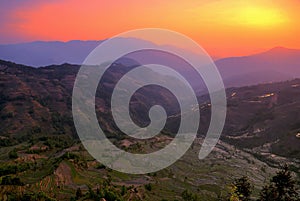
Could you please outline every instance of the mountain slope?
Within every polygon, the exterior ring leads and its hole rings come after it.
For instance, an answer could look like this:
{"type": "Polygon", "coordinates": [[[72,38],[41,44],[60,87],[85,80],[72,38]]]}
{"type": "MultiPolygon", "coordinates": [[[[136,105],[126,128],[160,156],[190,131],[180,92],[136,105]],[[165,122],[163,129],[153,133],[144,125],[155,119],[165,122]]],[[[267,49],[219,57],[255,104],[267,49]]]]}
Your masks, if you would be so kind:
{"type": "MultiPolygon", "coordinates": [[[[25,136],[44,134],[67,134],[76,138],[72,117],[72,105],[71,100],[73,87],[76,75],[80,66],[67,64],[49,66],[41,68],[36,68],[15,64],[10,62],[0,61],[0,115],[3,126],[0,127],[0,135],[10,137],[20,138],[25,136]]],[[[114,122],[110,109],[110,98],[113,88],[122,75],[132,68],[132,66],[125,66],[121,63],[113,64],[112,70],[105,73],[99,85],[96,95],[96,110],[99,121],[103,123],[103,129],[114,135],[121,134],[114,122]]],[[[165,106],[168,115],[172,115],[178,112],[178,104],[175,98],[167,90],[153,86],[149,86],[135,93],[132,99],[131,112],[134,117],[134,121],[140,125],[146,125],[149,121],[148,115],[143,115],[148,112],[147,108],[156,103],[165,106]]],[[[160,75],[154,72],[147,74],[153,76],[158,80],[160,75]]],[[[159,79],[164,79],[164,76],[159,79]]]]}
{"type": "MultiPolygon", "coordinates": [[[[182,200],[182,194],[186,189],[198,195],[202,200],[217,200],[228,193],[228,185],[235,178],[247,175],[255,186],[253,195],[253,199],[257,198],[260,190],[266,179],[273,175],[279,166],[287,162],[300,177],[299,157],[300,139],[297,134],[300,130],[300,118],[299,114],[300,104],[300,79],[277,83],[257,85],[253,86],[227,89],[228,113],[224,130],[221,139],[210,155],[202,161],[197,158],[210,117],[210,105],[208,95],[200,96],[199,108],[201,115],[201,127],[198,138],[184,156],[171,166],[158,172],[145,175],[135,175],[123,174],[107,168],[91,157],[76,138],[71,111],[71,95],[74,82],[79,66],[66,64],[41,68],[34,68],[0,60],[0,200],[8,199],[15,200],[19,197],[29,200],[32,196],[42,200],[75,200],[76,191],[80,188],[82,196],[79,200],[88,200],[105,197],[107,193],[121,197],[125,200],[171,200],[175,199],[182,200]]],[[[139,124],[147,123],[146,112],[149,107],[147,103],[159,99],[158,104],[165,104],[167,110],[171,111],[170,123],[172,128],[179,124],[178,119],[176,104],[171,95],[162,90],[155,88],[148,88],[142,93],[138,93],[133,100],[138,107],[132,107],[134,120],[139,124]]],[[[119,79],[120,75],[131,68],[118,63],[117,69],[110,71],[101,83],[107,87],[103,96],[96,96],[96,109],[99,121],[109,133],[119,133],[112,123],[107,106],[109,94],[115,82],[119,79]]],[[[112,141],[121,146],[127,151],[133,152],[146,153],[160,149],[167,145],[171,140],[170,133],[163,133],[148,141],[140,141],[116,135],[109,136],[112,141]]]]}
{"type": "MultiPolygon", "coordinates": [[[[76,137],[71,114],[71,96],[73,85],[79,66],[66,64],[59,66],[51,66],[37,69],[2,61],[0,65],[0,114],[2,125],[0,129],[0,135],[8,137],[16,137],[44,134],[66,134],[76,137]]],[[[247,87],[227,89],[228,106],[227,118],[222,137],[225,141],[242,148],[257,149],[269,144],[269,152],[293,158],[300,158],[300,153],[297,149],[300,145],[300,139],[295,136],[300,132],[300,118],[299,114],[300,106],[300,79],[290,81],[270,84],[264,84],[247,87]],[[288,148],[288,151],[281,152],[281,150],[288,148]]],[[[149,87],[139,91],[132,99],[131,110],[135,123],[145,127],[149,121],[147,114],[150,106],[154,104],[162,104],[169,116],[165,131],[176,133],[180,120],[180,115],[176,115],[180,109],[176,100],[168,91],[149,87]]],[[[100,123],[108,134],[114,133],[113,137],[124,136],[117,128],[110,111],[110,94],[121,75],[127,72],[131,68],[120,66],[108,73],[102,81],[102,93],[97,92],[96,101],[96,110],[100,123]]],[[[201,118],[199,134],[204,135],[209,124],[210,118],[210,111],[209,98],[205,96],[199,96],[201,118]]]]}
{"type": "Polygon", "coordinates": [[[225,58],[225,59],[218,60],[215,62],[223,78],[226,87],[239,86],[253,85],[254,84],[271,82],[282,81],[289,79],[296,78],[300,78],[300,50],[286,49],[287,48],[277,47],[265,52],[259,54],[242,57],[225,58]]]}

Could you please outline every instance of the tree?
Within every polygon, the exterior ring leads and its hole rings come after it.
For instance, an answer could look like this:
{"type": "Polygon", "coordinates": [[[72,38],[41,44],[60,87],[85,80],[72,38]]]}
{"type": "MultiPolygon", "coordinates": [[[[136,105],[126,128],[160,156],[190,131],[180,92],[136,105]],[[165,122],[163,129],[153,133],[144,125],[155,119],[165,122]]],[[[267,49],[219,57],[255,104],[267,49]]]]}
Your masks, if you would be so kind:
{"type": "Polygon", "coordinates": [[[182,193],[182,197],[184,201],[198,201],[199,200],[197,195],[192,193],[187,190],[184,190],[182,193]]]}
{"type": "Polygon", "coordinates": [[[259,201],[300,201],[300,196],[297,192],[295,185],[295,180],[293,180],[291,173],[288,169],[288,165],[285,165],[281,170],[277,172],[275,176],[273,176],[268,185],[264,186],[260,194],[260,197],[259,201]]]}
{"type": "Polygon", "coordinates": [[[248,177],[244,176],[240,178],[234,180],[231,187],[230,200],[246,201],[250,200],[250,196],[252,192],[252,188],[253,188],[249,181],[248,177]]]}
{"type": "Polygon", "coordinates": [[[126,193],[127,192],[127,188],[123,185],[122,184],[121,190],[121,194],[123,197],[126,193]]]}
{"type": "Polygon", "coordinates": [[[260,199],[257,201],[275,201],[277,199],[277,195],[276,188],[275,189],[274,185],[270,184],[269,185],[265,185],[260,193],[260,199]]]}
{"type": "Polygon", "coordinates": [[[77,200],[82,197],[82,193],[81,188],[77,188],[76,195],[75,199],[76,197],[76,201],[77,200]]]}

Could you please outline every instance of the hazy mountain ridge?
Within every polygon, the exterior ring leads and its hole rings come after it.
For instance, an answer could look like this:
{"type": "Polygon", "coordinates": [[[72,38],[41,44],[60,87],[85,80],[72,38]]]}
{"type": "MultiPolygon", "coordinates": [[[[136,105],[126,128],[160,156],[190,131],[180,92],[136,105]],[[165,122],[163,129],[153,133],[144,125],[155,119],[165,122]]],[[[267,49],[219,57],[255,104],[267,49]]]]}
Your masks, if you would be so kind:
{"type": "Polygon", "coordinates": [[[225,87],[241,86],[252,85],[260,83],[275,82],[282,81],[286,80],[300,77],[300,50],[283,48],[284,47],[277,47],[265,52],[253,55],[242,57],[235,57],[222,59],[215,61],[216,64],[225,83],[225,87]]]}
{"type": "Polygon", "coordinates": [[[35,67],[48,66],[48,65],[68,63],[77,64],[81,64],[91,51],[99,45],[103,41],[86,41],[74,40],[69,42],[51,41],[52,42],[39,41],[28,43],[14,44],[0,45],[0,59],[11,61],[18,63],[35,67]]]}
{"type": "MultiPolygon", "coordinates": [[[[252,55],[241,57],[232,57],[216,60],[215,63],[224,81],[226,87],[234,87],[252,85],[260,83],[277,82],[300,77],[300,50],[284,48],[285,47],[276,47],[268,51],[252,55]]],[[[78,64],[80,65],[91,51],[99,45],[103,41],[89,41],[49,42],[37,41],[37,42],[17,44],[0,45],[0,59],[6,60],[22,64],[36,67],[52,65],[54,64],[59,65],[65,63],[78,64]]],[[[132,43],[145,44],[150,42],[136,39],[130,39],[132,43]]],[[[191,79],[190,81],[194,83],[194,85],[201,85],[201,88],[204,88],[202,81],[191,79]]],[[[193,77],[195,75],[188,70],[185,72],[193,77]]],[[[169,58],[169,63],[172,65],[173,60],[169,58]]],[[[191,54],[193,53],[185,52],[185,54],[191,54]]],[[[199,88],[199,91],[204,90],[199,88]]]]}

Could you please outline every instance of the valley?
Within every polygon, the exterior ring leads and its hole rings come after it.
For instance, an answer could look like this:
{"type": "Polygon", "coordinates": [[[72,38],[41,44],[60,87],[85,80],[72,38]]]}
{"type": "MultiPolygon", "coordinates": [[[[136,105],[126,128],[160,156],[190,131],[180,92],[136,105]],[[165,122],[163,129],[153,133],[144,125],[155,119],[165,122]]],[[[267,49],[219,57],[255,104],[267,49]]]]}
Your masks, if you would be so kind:
{"type": "MultiPolygon", "coordinates": [[[[236,178],[247,176],[254,185],[252,199],[258,198],[259,192],[269,178],[276,173],[283,164],[287,164],[293,172],[293,176],[299,181],[300,175],[299,147],[300,117],[298,112],[300,108],[300,80],[296,79],[288,81],[227,89],[228,112],[225,127],[218,144],[210,155],[203,160],[198,160],[198,154],[209,123],[210,113],[209,96],[199,94],[199,105],[193,109],[200,111],[201,119],[198,136],[193,145],[181,159],[169,167],[158,172],[144,175],[132,175],[120,173],[107,168],[91,157],[81,144],[76,134],[71,115],[71,94],[73,85],[79,66],[67,64],[46,67],[37,69],[8,62],[0,61],[0,113],[1,121],[0,134],[1,138],[0,151],[0,200],[12,200],[18,196],[41,200],[96,200],[102,196],[112,200],[184,200],[184,192],[189,192],[198,196],[198,200],[219,200],[230,193],[230,185],[236,178]]],[[[172,140],[175,124],[181,116],[176,113],[177,108],[168,108],[170,112],[168,127],[158,136],[148,141],[138,141],[127,137],[118,130],[111,121],[111,116],[108,109],[106,95],[97,94],[96,101],[96,109],[99,123],[103,124],[108,136],[116,145],[134,153],[148,153],[162,148],[172,140]]],[[[144,95],[158,92],[162,100],[172,104],[174,100],[168,94],[150,88],[136,96],[136,104],[146,104],[144,95]]],[[[148,121],[137,108],[133,107],[132,112],[136,118],[137,123],[143,124],[148,121]]],[[[110,87],[121,71],[115,72],[110,72],[103,84],[110,87]]]]}

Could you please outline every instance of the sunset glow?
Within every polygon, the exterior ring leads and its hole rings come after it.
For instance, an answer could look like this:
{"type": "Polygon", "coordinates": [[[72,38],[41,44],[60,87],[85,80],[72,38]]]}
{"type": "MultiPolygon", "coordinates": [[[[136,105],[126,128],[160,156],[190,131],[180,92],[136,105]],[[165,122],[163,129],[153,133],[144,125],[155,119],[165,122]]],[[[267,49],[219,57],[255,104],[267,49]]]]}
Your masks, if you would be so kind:
{"type": "Polygon", "coordinates": [[[270,0],[255,1],[235,1],[231,0],[211,1],[204,0],[199,2],[175,0],[159,1],[134,0],[124,1],[106,1],[92,0],[87,3],[77,0],[63,0],[43,1],[29,0],[15,5],[11,3],[1,3],[1,10],[4,16],[1,20],[0,43],[11,43],[40,40],[58,40],[62,41],[77,40],[101,40],[132,29],[155,27],[174,30],[190,37],[204,47],[208,52],[217,57],[245,55],[262,51],[278,46],[282,46],[290,48],[300,48],[300,28],[298,20],[300,16],[299,12],[300,2],[295,0],[286,1],[280,0],[275,2],[270,0]]]}
{"type": "Polygon", "coordinates": [[[244,8],[240,10],[237,17],[238,17],[237,22],[239,22],[242,24],[248,25],[250,26],[267,27],[279,25],[279,24],[284,23],[285,19],[285,17],[275,10],[270,9],[266,8],[256,7],[247,7],[249,8],[244,8]]]}

